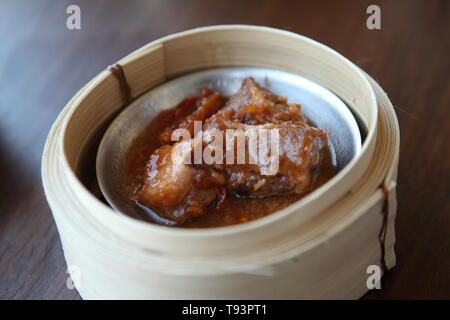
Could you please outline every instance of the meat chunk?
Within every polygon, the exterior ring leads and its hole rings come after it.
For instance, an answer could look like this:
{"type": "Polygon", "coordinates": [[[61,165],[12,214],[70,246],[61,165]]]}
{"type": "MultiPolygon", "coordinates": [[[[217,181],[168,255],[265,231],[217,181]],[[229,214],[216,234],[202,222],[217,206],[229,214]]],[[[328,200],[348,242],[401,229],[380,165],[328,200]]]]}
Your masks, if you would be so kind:
{"type": "MultiPolygon", "coordinates": [[[[327,145],[327,135],[324,130],[313,128],[303,123],[294,124],[284,123],[285,124],[245,125],[245,131],[253,130],[257,131],[263,129],[268,130],[266,158],[269,162],[261,163],[261,152],[258,148],[258,161],[254,164],[249,163],[249,143],[246,139],[246,164],[238,164],[236,158],[233,164],[225,164],[225,169],[227,181],[227,189],[232,193],[240,197],[265,197],[295,193],[299,194],[308,190],[311,186],[312,169],[318,165],[320,160],[319,153],[327,145]],[[277,149],[271,148],[270,134],[274,133],[276,129],[278,137],[277,149]],[[277,151],[276,158],[269,159],[272,151],[277,151]],[[275,166],[273,161],[278,161],[275,166]]],[[[266,138],[259,135],[258,140],[266,138]]],[[[235,159],[238,153],[235,152],[235,159]]]]}
{"type": "MultiPolygon", "coordinates": [[[[228,120],[235,120],[241,123],[255,125],[269,123],[278,123],[289,122],[296,123],[307,122],[307,117],[303,114],[301,105],[292,103],[287,103],[287,98],[276,95],[261,87],[252,77],[244,78],[242,85],[237,93],[233,95],[227,103],[225,107],[220,110],[216,115],[228,120]]],[[[208,122],[214,122],[215,116],[214,114],[208,122]]]]}
{"type": "Polygon", "coordinates": [[[137,192],[137,201],[154,210],[162,217],[177,222],[182,222],[203,215],[207,207],[215,201],[218,195],[222,192],[220,187],[224,186],[225,180],[224,174],[206,166],[195,166],[187,164],[186,158],[191,156],[193,141],[185,141],[172,145],[165,145],[156,150],[150,157],[146,167],[146,178],[143,187],[137,192]]]}
{"type": "Polygon", "coordinates": [[[279,133],[279,167],[275,175],[266,175],[261,172],[264,166],[260,164],[248,164],[248,137],[246,141],[246,155],[247,163],[238,165],[236,158],[233,164],[225,164],[225,169],[227,180],[227,189],[236,195],[242,197],[264,197],[287,194],[292,192],[301,193],[307,190],[311,185],[311,171],[319,162],[319,152],[326,146],[328,139],[324,130],[311,127],[306,124],[307,120],[301,109],[301,105],[295,104],[288,104],[286,98],[278,96],[259,86],[252,77],[244,79],[240,89],[227,103],[225,107],[205,121],[204,130],[213,129],[219,129],[224,135],[227,129],[247,131],[264,129],[268,130],[277,129],[279,133]]]}
{"type": "Polygon", "coordinates": [[[312,186],[312,172],[319,163],[321,150],[326,146],[328,138],[324,130],[314,128],[306,124],[307,120],[301,109],[301,105],[287,103],[287,99],[271,93],[257,84],[253,78],[246,78],[238,92],[224,105],[224,101],[220,94],[207,89],[203,90],[200,98],[191,97],[184,101],[179,108],[163,118],[164,122],[171,117],[171,122],[165,126],[159,138],[162,146],[151,154],[147,164],[144,184],[137,194],[137,201],[154,210],[162,217],[177,222],[182,222],[201,216],[214,204],[219,208],[223,206],[227,196],[227,190],[238,197],[259,198],[305,192],[312,186]],[[209,148],[217,142],[215,136],[207,133],[212,130],[219,132],[223,138],[219,157],[222,162],[209,164],[188,164],[188,159],[192,160],[195,147],[199,145],[204,149],[209,148]],[[193,137],[195,120],[203,121],[204,135],[175,143],[171,143],[171,133],[178,128],[187,129],[193,137]],[[244,133],[244,163],[238,161],[239,152],[238,143],[234,143],[232,159],[228,158],[229,145],[226,140],[229,129],[244,133]],[[278,140],[267,140],[267,153],[263,154],[259,144],[256,152],[252,149],[248,132],[256,132],[259,139],[263,138],[259,133],[264,130],[270,134],[276,133],[278,140]],[[261,154],[266,156],[269,162],[262,161],[261,154]],[[272,167],[276,154],[276,169],[272,167]],[[252,156],[256,161],[249,161],[252,156]]]}
{"type": "Polygon", "coordinates": [[[190,97],[184,100],[177,110],[173,113],[173,122],[168,126],[164,130],[160,135],[159,138],[161,144],[166,144],[171,143],[171,136],[173,131],[178,128],[188,130],[192,137],[194,133],[194,121],[204,121],[215,113],[224,106],[225,102],[223,98],[219,92],[213,92],[208,88],[205,87],[202,91],[200,97],[190,97]]]}

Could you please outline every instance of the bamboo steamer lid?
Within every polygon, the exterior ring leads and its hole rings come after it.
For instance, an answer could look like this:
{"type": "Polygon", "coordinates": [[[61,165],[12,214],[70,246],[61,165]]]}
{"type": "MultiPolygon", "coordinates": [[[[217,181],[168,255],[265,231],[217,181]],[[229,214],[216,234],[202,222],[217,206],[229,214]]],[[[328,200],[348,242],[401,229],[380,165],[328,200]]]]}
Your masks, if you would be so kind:
{"type": "Polygon", "coordinates": [[[399,133],[397,120],[392,106],[382,89],[367,75],[342,56],[327,47],[307,38],[289,32],[263,27],[232,25],[200,28],[169,36],[153,42],[119,61],[134,98],[153,87],[180,74],[206,68],[229,66],[260,66],[283,70],[301,75],[321,84],[339,95],[358,115],[368,130],[361,153],[329,182],[297,203],[264,218],[240,225],[222,228],[185,230],[167,228],[138,221],[116,212],[98,200],[81,181],[83,167],[92,163],[93,142],[124,103],[119,82],[108,70],[102,72],[77,93],[60,114],[49,134],[43,156],[42,173],[44,188],[60,234],[67,263],[81,268],[81,282],[76,286],[83,298],[338,298],[357,298],[366,291],[367,265],[385,263],[388,268],[395,266],[394,235],[396,171],[398,163],[399,133]]]}

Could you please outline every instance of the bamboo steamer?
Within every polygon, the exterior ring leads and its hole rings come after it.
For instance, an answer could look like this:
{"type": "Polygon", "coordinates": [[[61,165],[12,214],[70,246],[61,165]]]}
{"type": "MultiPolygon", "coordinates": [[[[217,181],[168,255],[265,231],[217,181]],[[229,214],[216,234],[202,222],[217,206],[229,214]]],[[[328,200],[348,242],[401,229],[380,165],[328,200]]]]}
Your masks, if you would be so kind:
{"type": "Polygon", "coordinates": [[[136,220],[115,211],[99,200],[89,183],[95,163],[96,147],[106,126],[125,104],[119,81],[106,69],[78,92],[66,106],[52,127],[43,153],[42,166],[43,185],[57,225],[68,266],[76,266],[80,272],[76,287],[82,297],[87,299],[110,298],[163,299],[268,299],[360,298],[367,290],[367,266],[376,265],[392,268],[395,264],[394,242],[395,238],[394,224],[396,211],[396,177],[399,152],[399,128],[393,107],[386,95],[376,82],[345,58],[326,46],[294,33],[265,27],[231,25],[199,28],[176,34],[154,41],[119,61],[134,98],[160,83],[181,74],[207,68],[230,66],[258,66],[283,70],[304,76],[326,87],[343,99],[358,116],[367,130],[361,153],[324,186],[287,208],[261,219],[235,226],[207,229],[173,229],[136,220]]]}

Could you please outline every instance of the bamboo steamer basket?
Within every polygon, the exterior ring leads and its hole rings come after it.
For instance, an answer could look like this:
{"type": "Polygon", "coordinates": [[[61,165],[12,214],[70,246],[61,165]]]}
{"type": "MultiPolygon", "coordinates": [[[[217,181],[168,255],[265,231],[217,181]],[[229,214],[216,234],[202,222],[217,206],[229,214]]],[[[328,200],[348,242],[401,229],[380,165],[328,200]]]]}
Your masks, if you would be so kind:
{"type": "Polygon", "coordinates": [[[133,98],[177,75],[208,68],[231,66],[258,66],[283,70],[306,77],[326,87],[344,100],[368,130],[361,153],[324,186],[290,206],[266,217],[236,226],[206,229],[173,229],[136,220],[113,210],[98,199],[92,179],[97,146],[104,130],[124,105],[123,84],[108,70],[103,71],[78,92],[64,108],[49,133],[42,159],[42,176],[44,188],[60,235],[67,265],[78,267],[79,273],[75,287],[84,299],[121,299],[271,299],[360,298],[367,290],[367,266],[376,265],[389,269],[395,265],[395,244],[396,181],[399,152],[399,128],[393,107],[385,93],[374,80],[345,58],[326,46],[294,33],[265,27],[229,25],[199,28],[165,37],[150,43],[119,61],[133,98]]]}

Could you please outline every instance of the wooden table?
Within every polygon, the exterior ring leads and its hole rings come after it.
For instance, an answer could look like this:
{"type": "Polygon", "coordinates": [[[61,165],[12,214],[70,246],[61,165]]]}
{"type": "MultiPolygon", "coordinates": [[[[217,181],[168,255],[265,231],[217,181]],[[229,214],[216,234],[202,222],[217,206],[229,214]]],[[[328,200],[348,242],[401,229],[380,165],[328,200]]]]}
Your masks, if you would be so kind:
{"type": "Polygon", "coordinates": [[[296,32],[320,41],[343,54],[374,77],[389,95],[396,108],[401,130],[401,147],[398,184],[397,266],[383,277],[382,289],[366,293],[365,299],[425,298],[450,298],[450,206],[449,201],[450,137],[450,40],[450,1],[300,1],[148,1],[10,1],[0,3],[0,176],[0,298],[55,299],[79,299],[77,292],[66,288],[67,273],[59,236],[41,185],[40,164],[44,142],[52,124],[66,103],[89,80],[108,66],[130,52],[159,37],[197,26],[238,23],[272,26],[296,32]],[[81,30],[68,30],[66,26],[66,7],[75,3],[81,7],[81,30]],[[372,3],[381,7],[381,30],[369,30],[366,26],[366,9],[372,3]]]}

